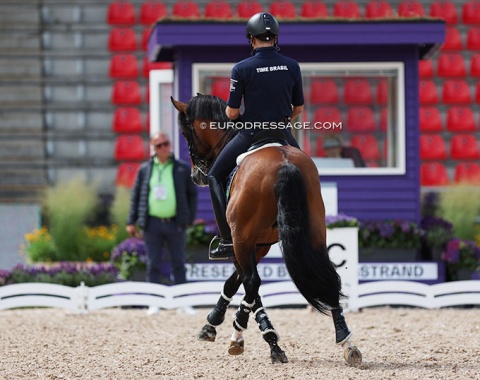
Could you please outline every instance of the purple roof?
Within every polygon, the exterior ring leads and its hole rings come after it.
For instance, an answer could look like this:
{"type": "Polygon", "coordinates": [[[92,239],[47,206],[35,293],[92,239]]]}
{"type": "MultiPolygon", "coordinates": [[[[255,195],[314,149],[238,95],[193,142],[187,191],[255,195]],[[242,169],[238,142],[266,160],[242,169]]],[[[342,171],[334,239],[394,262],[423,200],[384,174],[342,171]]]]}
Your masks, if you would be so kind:
{"type": "MultiPolygon", "coordinates": [[[[319,21],[309,22],[282,21],[280,27],[280,41],[282,46],[357,45],[418,45],[420,52],[420,58],[427,58],[439,49],[445,38],[445,22],[440,20],[423,19],[393,21],[389,20],[375,21],[319,21]]],[[[161,60],[172,56],[171,50],[181,46],[207,46],[211,47],[232,46],[245,46],[245,22],[207,21],[173,21],[166,20],[157,23],[150,37],[148,47],[148,55],[151,61],[161,60]]]]}

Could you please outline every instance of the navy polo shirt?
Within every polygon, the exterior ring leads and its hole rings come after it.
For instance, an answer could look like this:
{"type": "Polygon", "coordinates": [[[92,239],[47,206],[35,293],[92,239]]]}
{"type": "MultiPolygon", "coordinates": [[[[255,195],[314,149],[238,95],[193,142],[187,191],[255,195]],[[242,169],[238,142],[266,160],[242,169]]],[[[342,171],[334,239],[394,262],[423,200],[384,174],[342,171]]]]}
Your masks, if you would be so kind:
{"type": "Polygon", "coordinates": [[[290,117],[292,113],[292,105],[299,106],[304,104],[301,72],[298,62],[288,57],[282,55],[273,47],[257,48],[254,55],[236,64],[232,69],[229,98],[227,103],[230,108],[239,108],[243,97],[245,111],[241,117],[244,122],[276,122],[283,121],[285,117],[290,117]]]}

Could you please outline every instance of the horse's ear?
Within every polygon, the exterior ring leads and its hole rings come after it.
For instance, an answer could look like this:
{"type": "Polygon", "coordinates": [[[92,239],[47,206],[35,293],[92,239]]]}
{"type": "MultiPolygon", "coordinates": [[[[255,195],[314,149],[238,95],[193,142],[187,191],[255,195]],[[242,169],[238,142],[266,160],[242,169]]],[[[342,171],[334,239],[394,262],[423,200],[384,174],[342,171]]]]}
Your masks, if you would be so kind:
{"type": "Polygon", "coordinates": [[[202,96],[203,94],[197,92],[197,96],[202,96]]]}
{"type": "Polygon", "coordinates": [[[187,104],[186,106],[186,104],[176,100],[171,96],[170,98],[172,103],[174,106],[179,112],[186,113],[187,104]]]}

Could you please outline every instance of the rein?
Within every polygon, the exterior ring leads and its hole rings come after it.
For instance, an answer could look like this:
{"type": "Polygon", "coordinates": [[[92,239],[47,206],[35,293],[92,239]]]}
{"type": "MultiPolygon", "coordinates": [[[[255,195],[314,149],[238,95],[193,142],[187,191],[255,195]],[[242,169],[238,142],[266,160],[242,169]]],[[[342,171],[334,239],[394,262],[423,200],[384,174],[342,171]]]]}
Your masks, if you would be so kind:
{"type": "Polygon", "coordinates": [[[199,137],[194,128],[193,124],[188,117],[186,117],[187,135],[188,147],[190,156],[195,165],[200,172],[206,177],[208,176],[208,173],[215,160],[215,157],[213,157],[215,150],[220,146],[224,146],[231,140],[233,131],[228,131],[224,134],[221,137],[211,149],[206,157],[201,157],[198,153],[195,144],[195,140],[204,147],[208,148],[202,141],[199,137]]]}

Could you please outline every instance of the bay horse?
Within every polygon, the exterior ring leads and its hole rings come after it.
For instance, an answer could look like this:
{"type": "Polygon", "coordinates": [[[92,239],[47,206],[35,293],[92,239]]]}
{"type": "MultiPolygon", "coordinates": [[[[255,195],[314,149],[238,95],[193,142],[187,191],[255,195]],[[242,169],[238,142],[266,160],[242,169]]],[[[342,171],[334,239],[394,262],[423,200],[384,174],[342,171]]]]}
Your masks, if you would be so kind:
{"type": "MultiPolygon", "coordinates": [[[[269,344],[272,363],[288,361],[286,354],[278,345],[279,336],[268,317],[259,295],[261,280],[257,268],[258,263],[268,253],[270,246],[280,240],[283,257],[289,274],[299,291],[314,309],[324,314],[331,313],[336,333],[336,343],[342,346],[346,362],[351,366],[360,366],[362,359],[360,351],[351,344],[351,333],[347,326],[339,300],[344,296],[341,291],[341,281],[328,255],[326,241],[325,211],[317,168],[309,156],[301,150],[293,147],[279,144],[257,150],[246,156],[238,167],[230,187],[227,209],[227,219],[231,229],[235,255],[233,259],[235,271],[225,282],[221,295],[216,305],[207,317],[207,321],[198,336],[198,340],[215,341],[216,329],[224,320],[227,308],[242,283],[245,290],[245,295],[234,317],[234,329],[228,350],[232,356],[244,353],[244,341],[242,332],[246,329],[250,312],[254,317],[265,341],[269,344]]],[[[225,127],[229,121],[225,113],[226,103],[218,97],[198,94],[186,104],[171,98],[173,105],[179,112],[178,117],[179,127],[188,144],[192,167],[192,180],[198,185],[206,187],[208,171],[220,151],[237,132],[233,127],[225,127]]]]}

